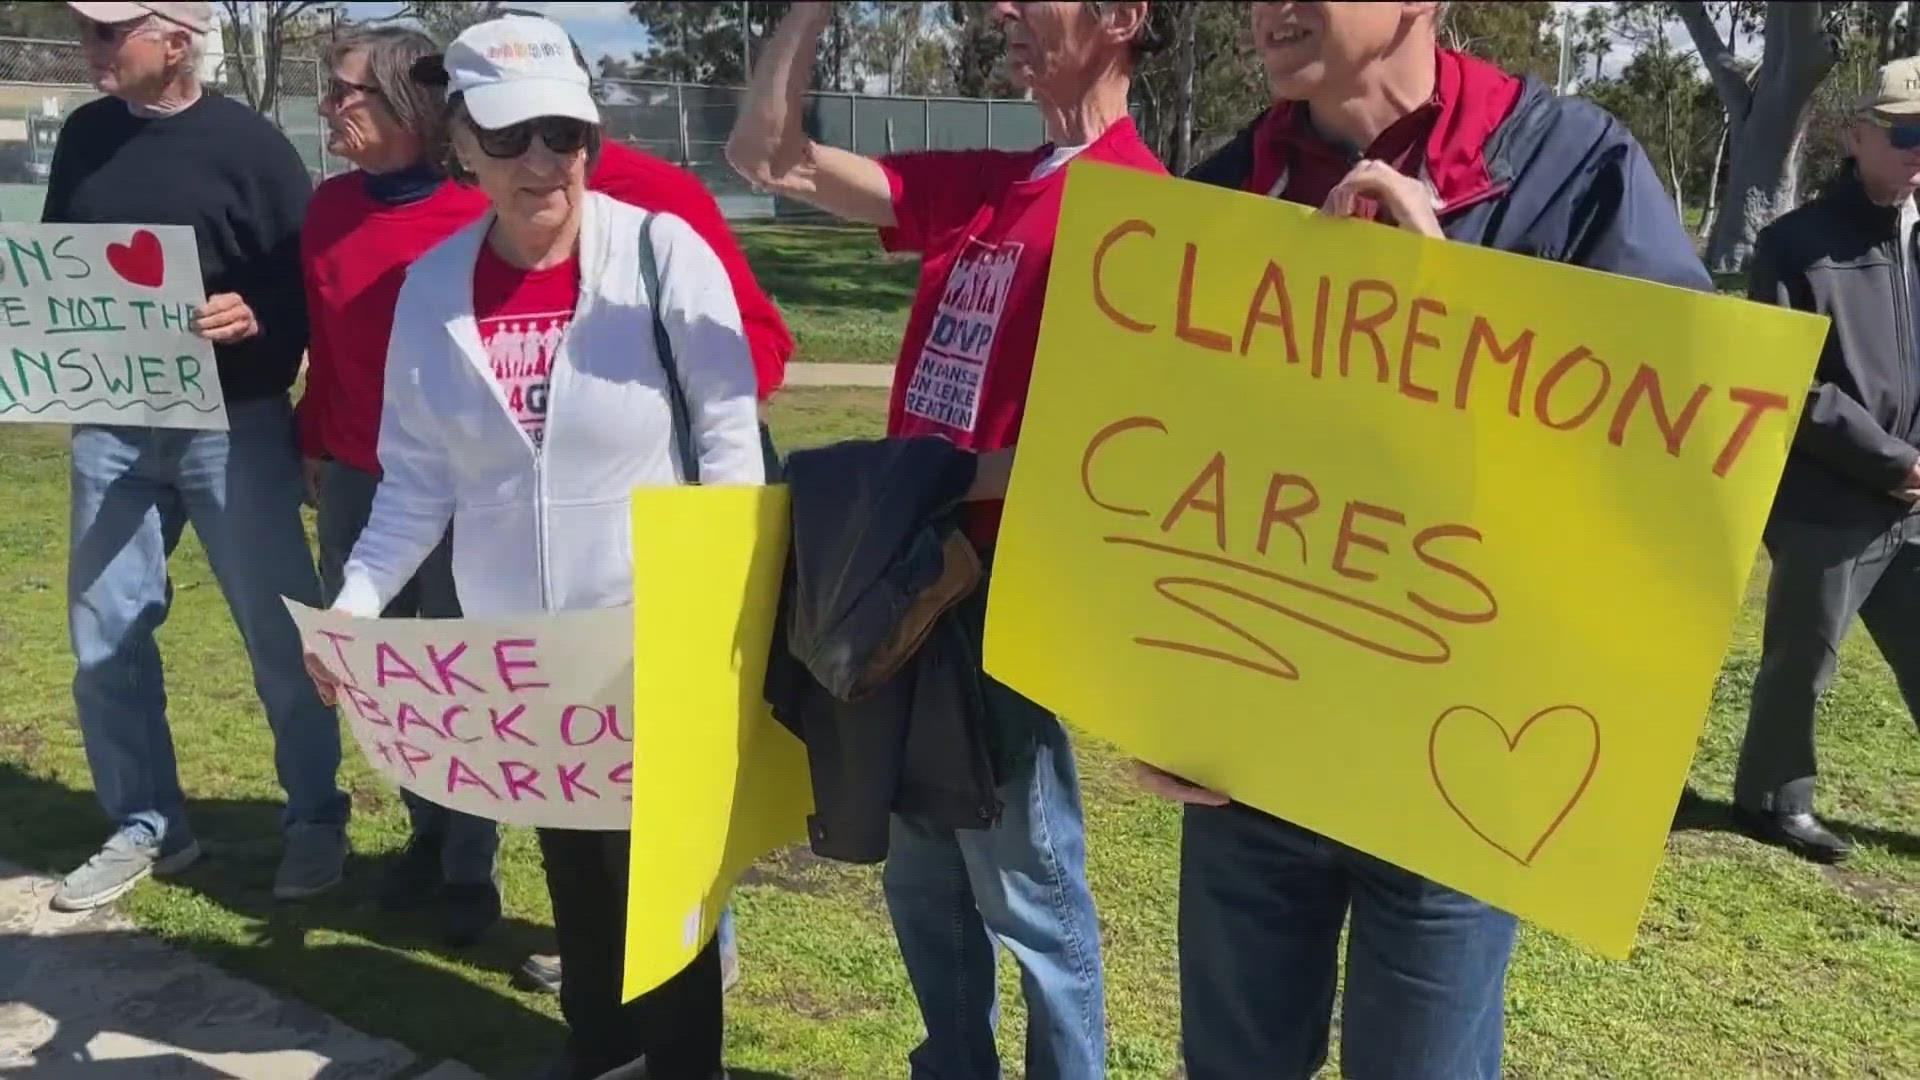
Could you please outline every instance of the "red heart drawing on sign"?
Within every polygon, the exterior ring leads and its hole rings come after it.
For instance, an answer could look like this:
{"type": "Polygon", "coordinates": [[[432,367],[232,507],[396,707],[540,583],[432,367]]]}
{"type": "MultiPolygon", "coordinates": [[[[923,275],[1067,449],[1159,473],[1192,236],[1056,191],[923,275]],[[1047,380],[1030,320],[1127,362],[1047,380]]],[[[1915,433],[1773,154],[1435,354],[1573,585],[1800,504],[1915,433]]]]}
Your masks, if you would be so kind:
{"type": "MultiPolygon", "coordinates": [[[[1454,814],[1485,842],[1522,866],[1529,866],[1582,798],[1599,764],[1601,745],[1600,729],[1596,718],[1584,708],[1572,705],[1559,705],[1540,710],[1527,719],[1516,732],[1509,734],[1504,724],[1478,707],[1461,705],[1444,710],[1432,725],[1429,738],[1429,759],[1432,778],[1440,794],[1454,814]],[[1563,717],[1576,723],[1583,720],[1591,739],[1585,762],[1577,763],[1581,770],[1580,778],[1550,820],[1539,831],[1523,855],[1490,835],[1487,823],[1477,822],[1460,804],[1444,778],[1440,738],[1442,729],[1455,719],[1476,718],[1495,728],[1504,744],[1506,768],[1524,768],[1519,746],[1529,731],[1544,720],[1563,717]]],[[[1460,751],[1449,757],[1451,761],[1470,751],[1460,751]]]]}
{"type": "Polygon", "coordinates": [[[150,288],[158,288],[165,279],[165,257],[160,241],[153,232],[143,229],[136,232],[129,244],[111,243],[107,246],[106,253],[109,264],[122,278],[130,283],[150,288]]]}

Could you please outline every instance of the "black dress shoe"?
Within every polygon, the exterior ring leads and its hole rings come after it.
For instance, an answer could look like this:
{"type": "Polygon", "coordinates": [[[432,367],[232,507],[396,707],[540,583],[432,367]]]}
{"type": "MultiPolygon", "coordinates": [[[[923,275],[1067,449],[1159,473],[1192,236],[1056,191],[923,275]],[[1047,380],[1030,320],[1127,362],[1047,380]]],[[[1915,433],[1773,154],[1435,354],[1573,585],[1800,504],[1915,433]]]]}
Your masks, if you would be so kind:
{"type": "Polygon", "coordinates": [[[441,843],[438,837],[416,837],[409,840],[407,847],[388,867],[379,886],[378,903],[383,909],[393,912],[416,910],[424,907],[431,902],[440,888],[441,870],[441,843]]]}
{"type": "Polygon", "coordinates": [[[644,1059],[636,1060],[605,1070],[584,1064],[571,1050],[563,1052],[547,1066],[545,1070],[537,1074],[537,1080],[647,1080],[648,1074],[644,1059]]]}
{"type": "Polygon", "coordinates": [[[569,1053],[564,1052],[549,1062],[547,1066],[535,1076],[534,1080],[592,1080],[596,1074],[583,1066],[569,1053]]]}
{"type": "Polygon", "coordinates": [[[1828,830],[1811,812],[1761,812],[1735,807],[1734,817],[1743,830],[1755,839],[1783,848],[1802,858],[1816,863],[1835,864],[1851,855],[1852,844],[1828,830]]]}
{"type": "Polygon", "coordinates": [[[488,883],[447,885],[443,894],[443,939],[449,947],[463,948],[473,944],[500,919],[502,912],[501,895],[494,885],[488,883]]]}

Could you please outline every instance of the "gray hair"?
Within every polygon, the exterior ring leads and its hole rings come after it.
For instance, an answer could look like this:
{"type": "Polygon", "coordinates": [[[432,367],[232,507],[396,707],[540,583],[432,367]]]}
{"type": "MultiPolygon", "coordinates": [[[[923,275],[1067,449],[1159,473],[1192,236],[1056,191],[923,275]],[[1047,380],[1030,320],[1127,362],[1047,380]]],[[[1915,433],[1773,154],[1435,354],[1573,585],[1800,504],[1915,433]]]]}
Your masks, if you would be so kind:
{"type": "Polygon", "coordinates": [[[419,137],[424,147],[438,146],[444,139],[445,105],[444,88],[423,84],[412,78],[413,67],[421,58],[439,53],[439,47],[425,34],[405,26],[354,27],[336,39],[327,53],[330,68],[354,53],[364,54],[371,84],[376,87],[383,104],[403,129],[419,137]]]}
{"type": "Polygon", "coordinates": [[[201,81],[203,64],[208,46],[208,36],[156,15],[148,15],[136,23],[136,30],[142,32],[156,30],[164,34],[178,33],[185,35],[186,45],[185,51],[177,64],[169,67],[166,76],[169,82],[189,82],[197,84],[201,81]]]}

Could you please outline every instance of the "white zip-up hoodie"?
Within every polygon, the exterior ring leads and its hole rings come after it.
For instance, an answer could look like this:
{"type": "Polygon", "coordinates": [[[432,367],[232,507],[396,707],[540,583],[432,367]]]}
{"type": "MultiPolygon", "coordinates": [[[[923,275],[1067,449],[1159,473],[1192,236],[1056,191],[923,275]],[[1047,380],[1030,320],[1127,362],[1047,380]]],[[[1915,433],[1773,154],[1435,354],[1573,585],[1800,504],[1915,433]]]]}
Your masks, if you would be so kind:
{"type": "MultiPolygon", "coordinates": [[[[473,308],[474,263],[494,218],[491,213],[440,243],[411,266],[399,296],[389,348],[378,450],[383,474],[368,521],[344,569],[344,581],[334,609],[375,618],[410,579],[452,522],[454,575],[463,614],[478,617],[624,606],[633,600],[629,495],[634,487],[685,482],[673,443],[666,375],[659,359],[640,264],[640,231],[647,213],[598,193],[587,194],[580,234],[580,293],[577,309],[551,366],[543,450],[537,451],[510,411],[481,342],[473,308]]],[[[689,408],[703,484],[765,483],[757,417],[755,375],[730,281],[713,249],[680,217],[660,212],[650,223],[661,280],[661,308],[689,408]]]]}

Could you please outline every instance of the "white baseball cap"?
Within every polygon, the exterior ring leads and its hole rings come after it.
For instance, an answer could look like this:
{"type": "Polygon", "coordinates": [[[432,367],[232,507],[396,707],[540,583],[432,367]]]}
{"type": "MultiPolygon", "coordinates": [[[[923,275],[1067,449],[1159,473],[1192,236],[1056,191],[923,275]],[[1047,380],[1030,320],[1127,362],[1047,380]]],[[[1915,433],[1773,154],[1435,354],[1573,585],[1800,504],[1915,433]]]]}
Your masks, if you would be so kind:
{"type": "Polygon", "coordinates": [[[211,5],[206,2],[102,2],[81,2],[69,0],[67,6],[84,18],[97,23],[120,24],[151,16],[156,16],[179,27],[201,34],[210,33],[213,27],[211,5]]]}
{"type": "Polygon", "coordinates": [[[444,55],[449,94],[461,93],[468,114],[481,129],[496,130],[543,116],[569,117],[598,125],[601,116],[591,93],[589,75],[574,59],[572,43],[563,29],[553,21],[535,16],[509,15],[472,26],[451,42],[444,55]]]}

